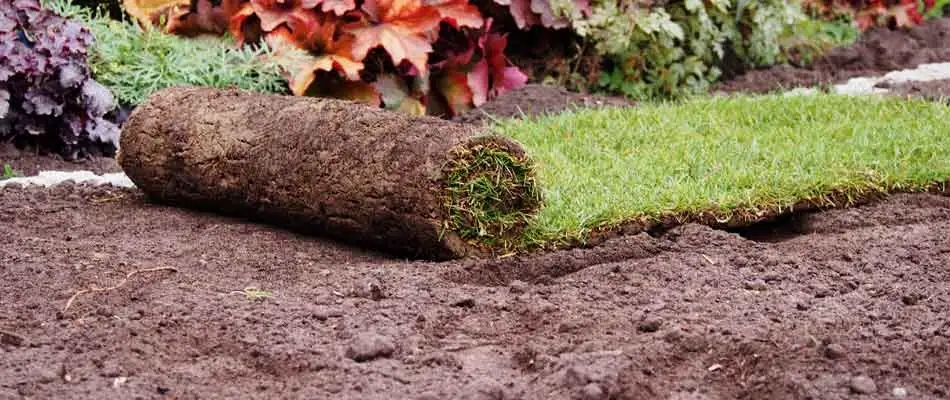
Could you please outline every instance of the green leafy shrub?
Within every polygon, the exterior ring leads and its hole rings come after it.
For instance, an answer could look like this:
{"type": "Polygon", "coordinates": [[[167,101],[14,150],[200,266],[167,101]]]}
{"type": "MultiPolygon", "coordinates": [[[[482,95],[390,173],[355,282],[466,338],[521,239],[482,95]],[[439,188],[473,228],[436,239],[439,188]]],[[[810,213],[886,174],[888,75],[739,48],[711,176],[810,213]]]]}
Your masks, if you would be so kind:
{"type": "Polygon", "coordinates": [[[721,66],[726,62],[738,62],[742,68],[773,64],[781,59],[780,38],[805,17],[797,3],[783,0],[674,0],[647,7],[643,3],[620,0],[601,0],[593,4],[590,16],[573,21],[573,26],[577,33],[592,43],[596,51],[606,57],[612,64],[602,76],[599,83],[603,88],[637,98],[676,97],[705,90],[722,75],[721,66]]]}
{"type": "Polygon", "coordinates": [[[287,93],[287,82],[278,63],[272,59],[273,51],[265,44],[255,48],[247,47],[239,48],[235,46],[236,41],[229,36],[207,37],[193,39],[172,35],[167,35],[147,25],[143,26],[131,21],[113,19],[99,11],[79,6],[68,0],[45,0],[46,6],[57,13],[80,21],[88,27],[96,39],[96,44],[92,48],[89,61],[94,75],[99,82],[111,89],[120,103],[128,105],[140,104],[153,92],[167,87],[180,86],[236,87],[251,91],[275,93],[287,93]]]}

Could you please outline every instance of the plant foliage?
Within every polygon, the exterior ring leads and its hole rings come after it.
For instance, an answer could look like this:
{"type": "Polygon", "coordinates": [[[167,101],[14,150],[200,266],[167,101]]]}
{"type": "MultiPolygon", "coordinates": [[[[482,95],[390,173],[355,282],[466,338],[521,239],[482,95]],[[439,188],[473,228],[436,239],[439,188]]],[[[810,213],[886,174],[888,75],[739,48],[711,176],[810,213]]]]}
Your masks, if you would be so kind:
{"type": "Polygon", "coordinates": [[[0,0],[0,139],[35,145],[58,153],[71,160],[95,150],[113,150],[118,141],[119,128],[106,116],[116,108],[111,91],[92,78],[87,62],[87,48],[93,44],[93,36],[86,27],[77,22],[62,17],[42,7],[38,0],[0,0]]]}
{"type": "MultiPolygon", "coordinates": [[[[924,20],[926,15],[937,9],[942,9],[942,5],[938,0],[803,0],[803,5],[808,12],[826,19],[846,18],[854,21],[861,31],[874,27],[880,27],[887,26],[901,28],[920,24],[924,20]]],[[[945,0],[940,2],[946,4],[945,0]]]]}
{"type": "Polygon", "coordinates": [[[662,7],[646,5],[642,2],[618,0],[602,0],[593,4],[591,17],[574,21],[575,30],[592,43],[596,51],[612,61],[612,67],[602,75],[600,83],[604,88],[636,98],[675,97],[705,90],[722,75],[721,65],[732,57],[745,68],[773,64],[778,61],[782,51],[780,38],[794,25],[805,18],[798,3],[782,0],[673,0],[665,2],[662,7]]]}
{"type": "Polygon", "coordinates": [[[134,22],[111,19],[101,11],[77,6],[70,0],[46,0],[46,6],[58,14],[81,22],[88,27],[97,40],[90,52],[89,62],[94,76],[99,82],[110,88],[121,105],[140,105],[151,93],[164,88],[177,86],[236,87],[250,91],[270,93],[286,93],[287,82],[281,75],[280,65],[268,58],[274,53],[266,46],[255,48],[235,48],[235,41],[229,36],[205,36],[199,41],[176,35],[166,35],[149,25],[139,26],[134,22]]]}
{"type": "Polygon", "coordinates": [[[273,58],[283,66],[293,94],[342,98],[411,113],[453,116],[467,111],[507,91],[524,85],[528,79],[504,57],[507,35],[491,31],[492,20],[484,18],[476,7],[463,0],[224,0],[216,4],[208,0],[126,0],[127,7],[144,23],[160,26],[166,32],[188,35],[215,34],[226,29],[242,45],[266,44],[277,51],[273,58]],[[149,1],[152,8],[143,15],[141,5],[149,1]]]}

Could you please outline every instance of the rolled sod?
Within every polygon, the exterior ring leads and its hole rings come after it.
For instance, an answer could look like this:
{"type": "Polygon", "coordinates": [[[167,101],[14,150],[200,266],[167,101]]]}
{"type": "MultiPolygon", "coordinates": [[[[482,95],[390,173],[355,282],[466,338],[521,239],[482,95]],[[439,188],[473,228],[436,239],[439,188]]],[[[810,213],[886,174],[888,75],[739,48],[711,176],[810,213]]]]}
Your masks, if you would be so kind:
{"type": "Polygon", "coordinates": [[[238,90],[189,87],[160,90],[135,109],[123,127],[118,162],[132,181],[152,200],[165,204],[246,217],[304,232],[414,258],[445,259],[501,254],[516,244],[541,205],[541,194],[536,185],[532,162],[520,144],[509,138],[487,134],[476,128],[431,117],[411,116],[341,100],[264,94],[238,90]]]}

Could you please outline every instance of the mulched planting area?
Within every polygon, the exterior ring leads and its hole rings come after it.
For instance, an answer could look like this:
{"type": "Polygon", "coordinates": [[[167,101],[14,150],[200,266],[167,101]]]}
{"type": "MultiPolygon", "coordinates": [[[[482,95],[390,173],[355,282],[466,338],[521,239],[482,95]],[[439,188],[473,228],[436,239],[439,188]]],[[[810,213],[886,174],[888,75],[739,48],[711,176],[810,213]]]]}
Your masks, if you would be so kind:
{"type": "Polygon", "coordinates": [[[411,263],[260,225],[146,203],[136,191],[69,185],[49,189],[0,190],[0,223],[4,228],[0,313],[0,398],[232,398],[252,395],[260,398],[413,399],[613,399],[854,398],[895,399],[893,393],[907,393],[910,399],[950,397],[950,254],[950,198],[932,195],[899,195],[873,205],[808,215],[769,227],[782,235],[754,231],[731,233],[689,224],[654,237],[645,234],[614,239],[596,248],[557,252],[529,260],[411,263]],[[272,293],[255,301],[249,286],[272,293]]]}

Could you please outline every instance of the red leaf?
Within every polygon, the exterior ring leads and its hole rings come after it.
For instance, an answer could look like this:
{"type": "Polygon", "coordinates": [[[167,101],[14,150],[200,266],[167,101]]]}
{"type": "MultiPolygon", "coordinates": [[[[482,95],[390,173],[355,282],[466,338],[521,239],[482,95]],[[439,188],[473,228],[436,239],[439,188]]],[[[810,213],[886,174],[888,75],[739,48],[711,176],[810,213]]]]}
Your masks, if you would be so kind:
{"type": "Polygon", "coordinates": [[[438,27],[441,16],[435,8],[422,5],[421,0],[366,0],[362,7],[369,19],[368,21],[348,25],[346,29],[355,36],[353,47],[353,58],[362,61],[372,48],[381,47],[387,51],[394,64],[398,65],[404,60],[410,62],[422,75],[426,74],[428,55],[432,50],[430,42],[424,35],[438,27]]]}
{"type": "Polygon", "coordinates": [[[472,103],[476,108],[487,102],[490,90],[489,89],[490,81],[489,64],[486,59],[483,59],[475,65],[467,77],[468,86],[472,94],[472,103]]]}
{"type": "Polygon", "coordinates": [[[341,73],[349,81],[360,81],[360,72],[364,67],[362,63],[351,59],[351,37],[344,35],[337,37],[336,32],[339,21],[330,14],[318,14],[312,10],[305,10],[289,17],[287,23],[268,33],[266,37],[268,44],[277,49],[276,58],[285,71],[289,71],[289,81],[293,94],[304,95],[312,85],[318,71],[335,71],[341,73]],[[303,54],[291,51],[290,47],[308,50],[313,54],[303,54]]]}
{"type": "Polygon", "coordinates": [[[320,3],[320,0],[250,0],[250,3],[256,14],[260,18],[262,29],[268,32],[276,29],[278,25],[286,23],[290,16],[303,10],[312,9],[320,3]]]}
{"type": "Polygon", "coordinates": [[[322,0],[322,11],[327,12],[332,12],[339,16],[343,16],[347,12],[352,10],[356,8],[355,0],[322,0]]]}
{"type": "Polygon", "coordinates": [[[491,82],[491,89],[489,93],[488,100],[493,99],[511,90],[517,89],[525,86],[529,77],[520,71],[517,67],[509,65],[508,61],[504,54],[504,50],[507,45],[507,36],[497,33],[491,33],[484,36],[480,39],[480,45],[483,46],[485,60],[487,60],[491,82]]]}
{"type": "MultiPolygon", "coordinates": [[[[551,6],[551,0],[530,0],[530,7],[532,11],[540,15],[541,23],[546,27],[557,29],[568,27],[571,21],[566,17],[556,13],[551,6]]],[[[590,14],[590,9],[589,0],[572,0],[573,12],[579,13],[590,14]]]]}
{"type": "Polygon", "coordinates": [[[541,23],[540,17],[531,11],[531,0],[494,0],[497,4],[509,6],[509,11],[519,29],[526,29],[530,27],[541,23]]]}
{"type": "Polygon", "coordinates": [[[424,0],[424,5],[432,6],[438,10],[443,21],[447,21],[451,25],[456,28],[464,27],[479,28],[483,26],[484,21],[478,8],[471,4],[466,0],[424,0]]]}
{"type": "Polygon", "coordinates": [[[260,40],[263,33],[258,19],[255,14],[253,9],[249,3],[244,3],[239,10],[232,15],[229,22],[229,30],[236,39],[238,46],[243,46],[249,43],[255,43],[260,40]]]}

